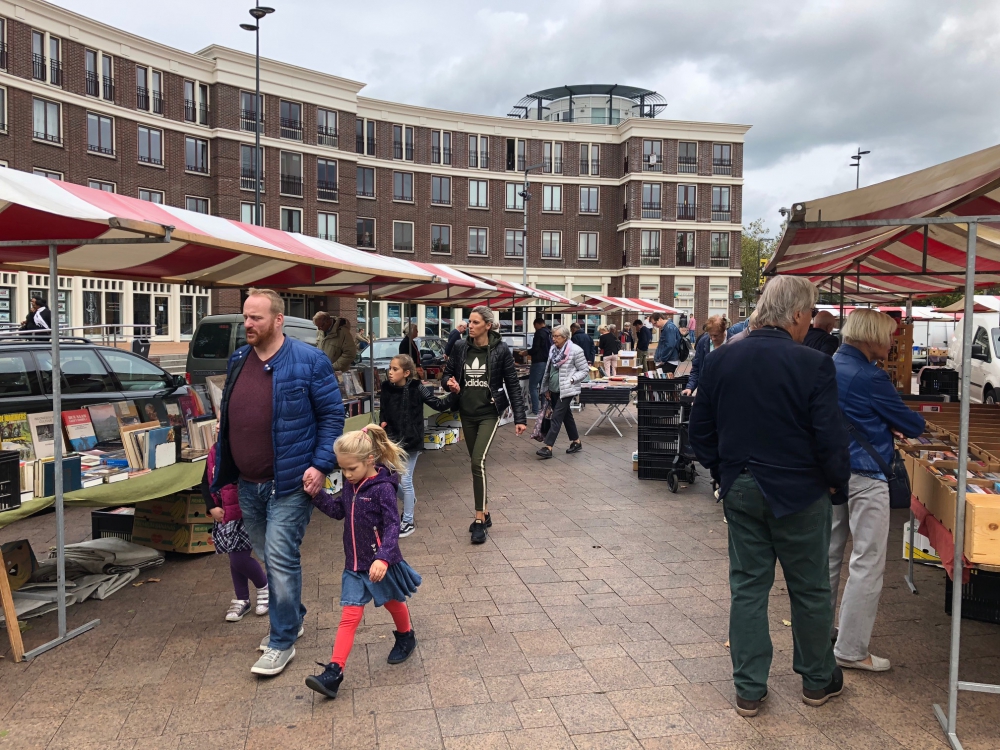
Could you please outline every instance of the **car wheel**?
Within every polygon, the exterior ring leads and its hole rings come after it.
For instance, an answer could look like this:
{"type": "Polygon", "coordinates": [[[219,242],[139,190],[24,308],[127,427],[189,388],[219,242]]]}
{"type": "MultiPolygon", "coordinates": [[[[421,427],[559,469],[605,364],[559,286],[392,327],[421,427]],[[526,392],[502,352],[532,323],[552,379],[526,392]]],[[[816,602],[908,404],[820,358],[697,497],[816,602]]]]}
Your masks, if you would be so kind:
{"type": "Polygon", "coordinates": [[[983,400],[984,404],[990,405],[994,405],[997,403],[996,394],[993,389],[988,387],[985,391],[983,400]]]}

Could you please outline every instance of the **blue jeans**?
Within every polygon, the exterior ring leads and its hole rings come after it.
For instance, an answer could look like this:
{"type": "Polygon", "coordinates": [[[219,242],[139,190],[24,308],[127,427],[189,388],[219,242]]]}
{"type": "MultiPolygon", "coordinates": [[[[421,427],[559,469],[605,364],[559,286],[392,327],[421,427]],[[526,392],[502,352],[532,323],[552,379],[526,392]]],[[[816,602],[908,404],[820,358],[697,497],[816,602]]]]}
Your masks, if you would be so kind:
{"type": "Polygon", "coordinates": [[[529,390],[532,412],[536,414],[540,413],[540,405],[539,390],[544,374],[546,362],[534,362],[531,364],[529,380],[529,390]]]}
{"type": "Polygon", "coordinates": [[[313,507],[310,498],[302,489],[282,498],[274,497],[274,481],[257,484],[240,479],[238,485],[239,501],[244,523],[257,556],[265,562],[269,586],[270,648],[285,650],[292,647],[306,612],[301,600],[302,580],[300,556],[300,547],[313,507]]]}
{"type": "Polygon", "coordinates": [[[403,501],[403,511],[401,519],[403,522],[413,523],[414,508],[415,502],[415,493],[413,483],[413,475],[417,461],[421,452],[420,450],[414,450],[408,453],[406,473],[401,474],[399,480],[399,494],[401,494],[403,501]]]}

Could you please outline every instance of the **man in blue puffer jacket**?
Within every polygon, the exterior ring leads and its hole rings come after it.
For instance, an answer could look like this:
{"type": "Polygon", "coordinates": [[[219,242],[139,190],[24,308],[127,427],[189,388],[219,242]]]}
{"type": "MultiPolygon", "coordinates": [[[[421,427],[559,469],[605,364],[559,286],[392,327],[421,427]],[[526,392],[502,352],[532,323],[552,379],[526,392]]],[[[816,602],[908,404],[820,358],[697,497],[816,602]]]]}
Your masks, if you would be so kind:
{"type": "Polygon", "coordinates": [[[243,312],[248,345],[237,350],[229,360],[227,379],[220,407],[216,476],[211,489],[217,492],[227,485],[238,482],[240,509],[255,552],[265,562],[268,572],[270,632],[261,643],[263,654],[250,671],[269,677],[280,673],[295,654],[294,643],[301,634],[305,608],[301,602],[300,545],[312,511],[311,496],[317,495],[335,464],[333,444],[343,431],[345,417],[340,391],[329,359],[321,350],[282,334],[284,301],[272,290],[250,290],[243,312]]]}

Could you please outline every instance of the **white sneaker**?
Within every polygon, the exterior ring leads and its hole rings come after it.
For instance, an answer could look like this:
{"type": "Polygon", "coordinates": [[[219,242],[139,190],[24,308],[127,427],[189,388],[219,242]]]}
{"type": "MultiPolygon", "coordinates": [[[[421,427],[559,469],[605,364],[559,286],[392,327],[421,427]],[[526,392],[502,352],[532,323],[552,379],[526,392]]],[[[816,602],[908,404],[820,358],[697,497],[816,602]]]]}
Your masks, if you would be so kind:
{"type": "MultiPolygon", "coordinates": [[[[270,631],[269,630],[262,640],[259,645],[259,651],[265,652],[264,651],[268,650],[269,646],[270,631]]],[[[302,637],[304,633],[304,624],[301,624],[296,636],[296,640],[302,637]]]]}
{"type": "Polygon", "coordinates": [[[870,654],[871,662],[870,664],[863,660],[859,661],[850,661],[837,658],[836,662],[840,667],[848,669],[855,669],[863,671],[878,672],[882,672],[890,670],[891,666],[890,660],[870,654]]]}
{"type": "Polygon", "coordinates": [[[252,673],[264,676],[274,676],[280,674],[295,655],[295,649],[293,645],[290,649],[283,650],[267,648],[251,669],[252,673]]]}
{"type": "Polygon", "coordinates": [[[400,527],[399,535],[398,533],[399,538],[403,538],[408,536],[414,533],[415,529],[415,524],[411,522],[402,521],[400,527]]]}
{"type": "Polygon", "coordinates": [[[231,605],[225,617],[226,622],[237,622],[243,619],[243,617],[250,611],[250,604],[248,600],[243,600],[235,599],[231,601],[231,605]]]}
{"type": "Polygon", "coordinates": [[[269,589],[267,586],[257,591],[255,613],[258,616],[262,616],[268,614],[269,608],[269,589]]]}

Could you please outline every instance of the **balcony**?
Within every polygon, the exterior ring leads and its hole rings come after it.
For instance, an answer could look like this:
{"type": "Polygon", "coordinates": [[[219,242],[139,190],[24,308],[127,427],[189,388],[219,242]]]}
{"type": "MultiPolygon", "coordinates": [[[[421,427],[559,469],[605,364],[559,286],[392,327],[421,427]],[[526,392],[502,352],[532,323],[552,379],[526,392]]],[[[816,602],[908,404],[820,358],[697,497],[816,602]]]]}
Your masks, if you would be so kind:
{"type": "Polygon", "coordinates": [[[94,97],[98,97],[100,94],[100,84],[98,76],[94,73],[90,71],[87,71],[85,76],[86,82],[86,95],[94,97]]]}
{"type": "Polygon", "coordinates": [[[59,145],[62,145],[62,139],[60,135],[56,134],[34,131],[33,134],[33,138],[39,140],[59,145]]]}
{"type": "Polygon", "coordinates": [[[692,204],[678,204],[677,209],[677,220],[696,220],[696,206],[692,204]]]}
{"type": "Polygon", "coordinates": [[[642,202],[642,218],[647,219],[660,219],[662,215],[662,207],[660,202],[642,202]]]}
{"type": "MultiPolygon", "coordinates": [[[[240,186],[242,190],[246,190],[255,191],[255,170],[251,168],[242,168],[241,173],[240,186]]],[[[260,192],[264,193],[265,177],[266,175],[262,172],[260,182],[260,192]]]]}
{"type": "Polygon", "coordinates": [[[303,186],[302,178],[299,176],[280,174],[280,194],[301,197],[303,186]]]}
{"type": "Polygon", "coordinates": [[[114,102],[115,100],[115,86],[114,79],[105,75],[103,78],[103,100],[114,102]]]}
{"type": "Polygon", "coordinates": [[[114,156],[114,150],[110,147],[104,147],[97,144],[88,143],[88,151],[90,152],[97,153],[109,156],[114,156]]]}
{"type": "Polygon", "coordinates": [[[35,80],[44,81],[46,78],[46,58],[42,55],[32,54],[32,78],[35,80]]]}
{"type": "Polygon", "coordinates": [[[318,145],[327,146],[337,148],[339,143],[337,127],[317,126],[317,141],[318,145]]]}
{"type": "Polygon", "coordinates": [[[356,153],[361,154],[365,154],[365,141],[363,135],[356,135],[356,153]]]}
{"type": "Polygon", "coordinates": [[[338,199],[338,187],[335,182],[323,181],[317,181],[318,200],[337,201],[338,199]]]}
{"type": "Polygon", "coordinates": [[[452,157],[452,152],[450,148],[441,149],[440,147],[432,147],[432,163],[450,165],[452,157]]]}
{"type": "Polygon", "coordinates": [[[697,157],[691,156],[678,156],[678,167],[677,169],[678,173],[697,173],[697,157]]]}
{"type": "Polygon", "coordinates": [[[732,160],[719,158],[720,159],[713,159],[713,174],[718,175],[732,175],[732,160]]]}
{"type": "Polygon", "coordinates": [[[283,138],[302,141],[302,124],[300,119],[288,118],[282,117],[280,120],[280,137],[283,138]]]}
{"type": "Polygon", "coordinates": [[[710,262],[711,267],[716,268],[730,268],[730,257],[727,255],[723,256],[719,256],[713,255],[710,262]]]}
{"type": "Polygon", "coordinates": [[[148,89],[141,87],[137,87],[136,94],[136,108],[142,110],[147,111],[149,110],[150,100],[148,89]]]}
{"type": "Polygon", "coordinates": [[[158,166],[162,166],[162,158],[157,156],[145,156],[141,154],[138,157],[138,161],[141,163],[150,164],[158,166]]]}
{"type": "Polygon", "coordinates": [[[203,164],[186,164],[186,171],[207,175],[209,174],[209,167],[207,163],[203,164]]]}
{"type": "Polygon", "coordinates": [[[677,251],[676,266],[681,267],[693,267],[695,264],[694,255],[693,251],[687,251],[680,249],[677,251]]]}
{"type": "Polygon", "coordinates": [[[643,250],[640,260],[640,266],[649,266],[660,267],[660,254],[658,249],[654,250],[643,250]]]}
{"type": "Polygon", "coordinates": [[[731,221],[731,208],[729,204],[712,205],[712,221],[720,221],[727,222],[731,221]]]}
{"type": "Polygon", "coordinates": [[[165,108],[165,103],[159,91],[153,91],[152,97],[153,113],[163,116],[165,108]]]}
{"type": "MultiPolygon", "coordinates": [[[[256,121],[257,114],[256,110],[241,109],[240,114],[241,130],[249,132],[255,132],[257,126],[256,121]]],[[[189,100],[185,100],[185,119],[191,122],[194,122],[194,114],[192,110],[190,117],[188,115],[188,107],[194,103],[189,100]]],[[[262,115],[260,121],[260,131],[263,135],[264,119],[262,115]]]]}
{"type": "MultiPolygon", "coordinates": [[[[196,104],[193,100],[185,99],[184,104],[184,117],[185,121],[194,123],[196,120],[196,104]]],[[[254,130],[252,124],[250,130],[254,130]]]]}
{"type": "Polygon", "coordinates": [[[658,154],[644,154],[643,159],[643,171],[656,172],[662,172],[662,161],[658,154]]]}

